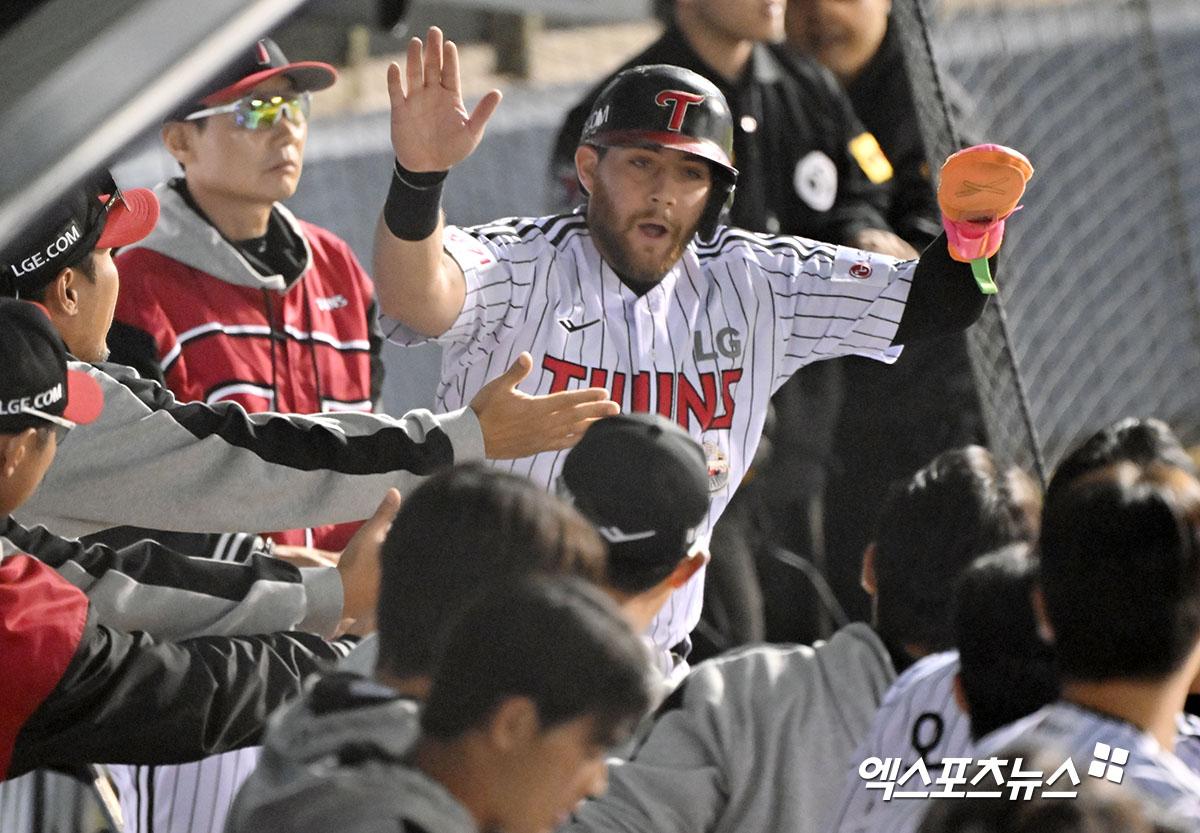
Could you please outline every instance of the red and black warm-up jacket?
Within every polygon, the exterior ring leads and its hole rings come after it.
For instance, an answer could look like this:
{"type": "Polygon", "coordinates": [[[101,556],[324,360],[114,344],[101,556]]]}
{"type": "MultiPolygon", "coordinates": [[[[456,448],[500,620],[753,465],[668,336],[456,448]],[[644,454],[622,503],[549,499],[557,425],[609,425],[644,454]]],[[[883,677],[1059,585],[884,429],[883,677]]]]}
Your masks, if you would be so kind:
{"type": "MultiPolygon", "coordinates": [[[[181,401],[238,402],[250,413],[269,412],[311,414],[338,411],[370,411],[381,390],[383,367],[378,357],[382,343],[373,284],[345,242],[326,230],[296,219],[282,204],[274,207],[257,255],[248,246],[227,240],[190,199],[182,179],[156,188],[161,205],[160,223],[149,236],[116,257],[122,283],[110,343],[113,360],[134,366],[146,377],[161,380],[181,401]]],[[[344,525],[284,532],[266,530],[276,542],[340,550],[357,527],[344,525]]]]}
{"type": "Polygon", "coordinates": [[[0,560],[0,745],[0,778],[12,778],[38,767],[95,762],[142,764],[186,762],[258,742],[269,713],[300,693],[302,681],[342,652],[319,637],[294,632],[242,637],[202,637],[160,644],[144,633],[122,631],[99,625],[85,595],[46,565],[24,554],[0,560]]]}

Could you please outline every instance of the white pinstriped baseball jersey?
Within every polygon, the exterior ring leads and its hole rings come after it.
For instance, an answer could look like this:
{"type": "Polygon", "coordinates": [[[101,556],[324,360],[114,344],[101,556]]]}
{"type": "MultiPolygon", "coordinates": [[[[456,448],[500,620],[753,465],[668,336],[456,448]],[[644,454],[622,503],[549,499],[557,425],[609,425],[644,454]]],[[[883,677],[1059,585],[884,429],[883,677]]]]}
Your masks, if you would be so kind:
{"type": "Polygon", "coordinates": [[[916,829],[929,806],[925,802],[896,800],[884,802],[881,791],[868,789],[858,770],[861,762],[871,757],[902,759],[900,771],[905,772],[923,757],[933,778],[943,759],[974,757],[975,749],[970,734],[969,718],[958,705],[954,691],[954,681],[959,669],[958,651],[954,650],[928,656],[915,663],[897,678],[884,696],[867,736],[850,760],[845,789],[825,829],[838,833],[909,833],[916,829]]]}
{"type": "MultiPolygon", "coordinates": [[[[792,237],[760,235],[725,227],[708,243],[691,242],[682,258],[657,286],[639,298],[598,255],[582,213],[540,218],[510,218],[474,228],[446,227],[443,244],[465,273],[467,296],[459,318],[437,341],[445,347],[437,407],[454,408],[467,404],[486,382],[504,372],[523,349],[532,353],[535,368],[519,388],[533,395],[594,385],[607,387],[624,412],[655,411],[677,421],[704,446],[709,459],[712,500],[706,531],[714,524],[743,476],[760,439],[770,395],[792,374],[811,361],[852,353],[893,362],[900,350],[890,345],[906,301],[915,263],[792,237]]],[[[648,633],[658,646],[669,647],[684,640],[700,617],[703,571],[675,593],[648,633]]],[[[565,452],[547,452],[501,465],[549,487],[559,472],[565,452]]],[[[397,322],[383,318],[384,333],[394,341],[409,345],[424,339],[397,322]]]]}
{"type": "MultiPolygon", "coordinates": [[[[124,833],[223,833],[227,817],[239,789],[256,767],[261,753],[261,746],[252,746],[215,755],[187,764],[153,766],[109,765],[109,770],[118,792],[124,819],[124,833]]],[[[345,657],[357,642],[335,640],[330,644],[345,657]]]]}
{"type": "Polygon", "coordinates": [[[109,769],[120,798],[126,833],[222,833],[228,813],[238,790],[258,764],[261,748],[256,746],[220,754],[191,763],[166,766],[110,765],[109,769]]]}
{"type": "Polygon", "coordinates": [[[1186,822],[1189,830],[1200,826],[1200,777],[1177,756],[1163,749],[1151,735],[1128,722],[1064,701],[1057,701],[982,738],[978,744],[979,754],[998,754],[1013,746],[1058,748],[1071,756],[1080,778],[1096,777],[1117,780],[1145,796],[1154,805],[1167,809],[1186,822]]]}

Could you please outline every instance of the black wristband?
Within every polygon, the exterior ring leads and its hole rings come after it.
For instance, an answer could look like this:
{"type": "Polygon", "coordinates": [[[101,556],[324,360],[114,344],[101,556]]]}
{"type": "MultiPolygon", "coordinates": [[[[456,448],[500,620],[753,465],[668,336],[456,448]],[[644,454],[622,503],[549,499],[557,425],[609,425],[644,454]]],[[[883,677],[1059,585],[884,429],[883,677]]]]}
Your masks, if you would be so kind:
{"type": "Polygon", "coordinates": [[[436,230],[441,214],[441,194],[448,171],[412,172],[404,169],[397,160],[383,211],[383,219],[390,232],[399,239],[409,241],[420,241],[428,237],[436,230]]]}

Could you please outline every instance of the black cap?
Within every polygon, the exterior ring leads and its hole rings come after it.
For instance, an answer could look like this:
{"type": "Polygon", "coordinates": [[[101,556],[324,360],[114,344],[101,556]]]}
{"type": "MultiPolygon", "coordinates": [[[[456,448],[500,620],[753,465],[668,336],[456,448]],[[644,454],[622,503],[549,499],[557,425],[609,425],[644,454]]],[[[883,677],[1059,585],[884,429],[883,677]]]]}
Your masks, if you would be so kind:
{"type": "Polygon", "coordinates": [[[609,545],[609,580],[620,590],[639,593],[665,578],[697,542],[699,530],[709,508],[708,469],[702,447],[677,424],[655,414],[627,414],[603,419],[593,423],[567,456],[558,483],[558,492],[594,523],[609,545]]]}
{"type": "Polygon", "coordinates": [[[178,121],[195,111],[236,99],[248,94],[254,87],[277,75],[283,75],[289,79],[297,92],[324,90],[337,81],[337,72],[331,65],[321,62],[290,62],[276,43],[268,37],[258,41],[219,73],[194,96],[173,111],[168,120],[178,121]]]}
{"type": "Polygon", "coordinates": [[[30,408],[78,423],[90,423],[100,413],[103,397],[99,384],[86,373],[68,369],[65,346],[42,307],[34,303],[0,298],[0,360],[5,368],[0,374],[0,433],[14,433],[45,423],[43,418],[28,412],[30,408]]]}
{"type": "Polygon", "coordinates": [[[18,235],[0,247],[0,296],[18,297],[35,291],[56,277],[62,269],[79,261],[94,248],[114,248],[131,244],[145,237],[153,228],[158,219],[159,205],[154,193],[146,188],[120,192],[108,171],[102,171],[89,177],[43,210],[18,235]]]}

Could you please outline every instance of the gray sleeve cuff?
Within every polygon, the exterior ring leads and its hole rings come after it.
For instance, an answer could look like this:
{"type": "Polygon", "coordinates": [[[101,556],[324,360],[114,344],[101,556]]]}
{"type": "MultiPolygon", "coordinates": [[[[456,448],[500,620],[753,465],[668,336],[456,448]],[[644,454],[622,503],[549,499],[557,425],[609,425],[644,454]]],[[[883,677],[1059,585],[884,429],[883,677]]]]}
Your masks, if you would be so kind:
{"type": "Polygon", "coordinates": [[[340,623],[344,599],[344,593],[341,578],[336,567],[309,567],[300,569],[302,583],[306,592],[306,614],[302,621],[295,627],[299,630],[328,637],[334,633],[340,623]]]}
{"type": "Polygon", "coordinates": [[[484,440],[478,419],[471,407],[465,407],[458,410],[435,416],[436,423],[450,438],[454,452],[454,460],[455,464],[473,460],[480,460],[484,458],[484,440]]]}

